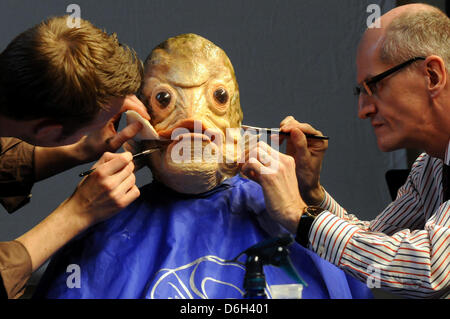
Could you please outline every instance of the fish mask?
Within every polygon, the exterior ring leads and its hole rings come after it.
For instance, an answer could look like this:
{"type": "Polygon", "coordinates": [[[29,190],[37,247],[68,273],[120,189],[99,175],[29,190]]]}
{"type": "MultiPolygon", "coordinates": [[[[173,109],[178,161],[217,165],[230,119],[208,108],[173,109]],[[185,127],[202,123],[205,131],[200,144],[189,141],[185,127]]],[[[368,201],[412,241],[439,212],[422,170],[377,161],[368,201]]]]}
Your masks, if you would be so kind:
{"type": "Polygon", "coordinates": [[[195,34],[185,34],[168,39],[156,47],[145,61],[143,82],[139,96],[148,109],[151,116],[151,124],[161,139],[172,139],[172,142],[150,156],[148,163],[152,171],[154,178],[171,188],[181,193],[198,194],[209,191],[228,178],[237,174],[238,170],[240,127],[243,116],[240,104],[239,90],[232,64],[224,51],[208,40],[195,34]]]}

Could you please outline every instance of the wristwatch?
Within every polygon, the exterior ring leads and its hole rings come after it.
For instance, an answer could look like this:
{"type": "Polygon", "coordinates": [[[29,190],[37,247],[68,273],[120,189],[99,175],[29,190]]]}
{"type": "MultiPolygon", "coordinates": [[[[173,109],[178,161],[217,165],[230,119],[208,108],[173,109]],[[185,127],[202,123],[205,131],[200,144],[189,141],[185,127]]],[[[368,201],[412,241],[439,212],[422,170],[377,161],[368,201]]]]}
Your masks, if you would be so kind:
{"type": "Polygon", "coordinates": [[[325,209],[315,206],[308,206],[304,208],[304,209],[297,228],[296,241],[307,249],[309,240],[309,232],[312,224],[317,216],[321,214],[325,209]]]}

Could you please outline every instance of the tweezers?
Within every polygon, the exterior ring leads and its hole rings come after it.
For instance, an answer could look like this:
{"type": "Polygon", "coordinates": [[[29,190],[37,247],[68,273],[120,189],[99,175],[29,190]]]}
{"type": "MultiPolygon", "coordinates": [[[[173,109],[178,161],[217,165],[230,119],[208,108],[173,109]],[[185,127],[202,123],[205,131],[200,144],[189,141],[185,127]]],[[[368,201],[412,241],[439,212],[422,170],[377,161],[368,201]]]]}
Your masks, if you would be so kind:
{"type": "MultiPolygon", "coordinates": [[[[267,133],[268,134],[277,134],[286,136],[290,136],[290,132],[284,132],[279,129],[273,128],[265,128],[249,126],[245,125],[241,125],[241,128],[246,131],[249,130],[253,130],[259,132],[263,131],[267,133]]],[[[312,139],[327,140],[331,139],[327,136],[323,136],[305,133],[304,133],[306,137],[312,139]]]]}

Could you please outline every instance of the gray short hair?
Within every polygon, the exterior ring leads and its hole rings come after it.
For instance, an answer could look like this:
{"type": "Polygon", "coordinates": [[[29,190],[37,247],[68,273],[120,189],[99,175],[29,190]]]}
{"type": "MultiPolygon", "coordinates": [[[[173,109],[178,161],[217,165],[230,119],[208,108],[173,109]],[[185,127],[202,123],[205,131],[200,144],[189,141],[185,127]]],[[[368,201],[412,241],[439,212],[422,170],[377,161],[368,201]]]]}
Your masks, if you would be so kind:
{"type": "Polygon", "coordinates": [[[426,10],[407,12],[394,19],[388,27],[384,41],[381,48],[381,60],[386,63],[401,63],[414,57],[436,55],[441,57],[444,61],[448,73],[450,69],[450,19],[441,11],[437,8],[431,6],[426,10]]]}

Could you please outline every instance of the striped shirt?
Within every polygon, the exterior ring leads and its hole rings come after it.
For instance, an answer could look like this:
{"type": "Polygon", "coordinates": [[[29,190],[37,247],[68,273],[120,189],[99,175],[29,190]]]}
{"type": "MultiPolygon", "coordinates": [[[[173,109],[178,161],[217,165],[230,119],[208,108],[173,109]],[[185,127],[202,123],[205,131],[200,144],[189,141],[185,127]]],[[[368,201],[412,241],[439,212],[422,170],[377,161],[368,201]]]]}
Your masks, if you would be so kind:
{"type": "MultiPolygon", "coordinates": [[[[343,208],[327,193],[320,206],[327,210],[316,218],[309,232],[309,246],[322,257],[367,283],[370,288],[382,288],[409,298],[431,298],[442,297],[449,293],[450,287],[450,201],[443,202],[442,174],[443,162],[424,153],[417,159],[405,184],[399,189],[396,200],[371,222],[361,221],[343,208]]],[[[450,163],[450,144],[449,142],[444,162],[450,163]]]]}

